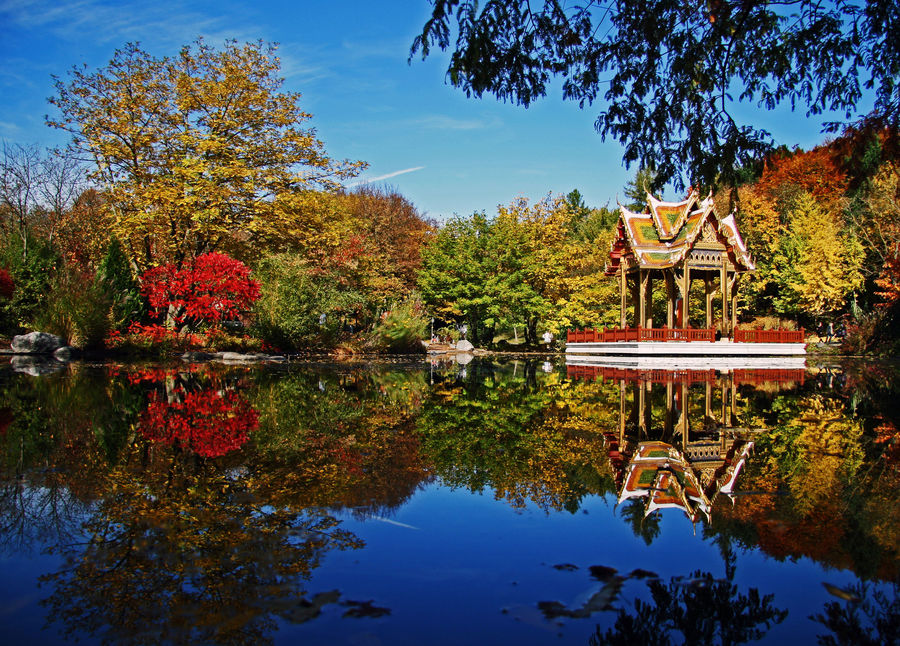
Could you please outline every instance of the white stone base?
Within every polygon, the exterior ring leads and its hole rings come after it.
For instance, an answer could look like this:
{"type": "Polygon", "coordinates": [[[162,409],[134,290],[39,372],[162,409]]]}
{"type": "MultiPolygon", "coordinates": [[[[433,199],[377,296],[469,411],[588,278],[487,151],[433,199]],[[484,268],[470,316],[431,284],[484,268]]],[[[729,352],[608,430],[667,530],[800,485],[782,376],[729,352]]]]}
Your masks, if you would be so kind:
{"type": "Polygon", "coordinates": [[[806,356],[780,356],[776,357],[758,356],[683,356],[589,355],[566,354],[566,365],[618,368],[644,370],[715,370],[721,372],[746,369],[756,370],[765,369],[806,369],[806,356]]]}
{"type": "Polygon", "coordinates": [[[566,348],[567,359],[575,355],[586,355],[590,356],[609,355],[671,357],[671,356],[714,357],[726,356],[759,357],[805,356],[806,348],[805,343],[736,343],[729,340],[721,340],[714,342],[699,341],[689,342],[658,342],[648,341],[580,343],[567,343],[566,348]]]}

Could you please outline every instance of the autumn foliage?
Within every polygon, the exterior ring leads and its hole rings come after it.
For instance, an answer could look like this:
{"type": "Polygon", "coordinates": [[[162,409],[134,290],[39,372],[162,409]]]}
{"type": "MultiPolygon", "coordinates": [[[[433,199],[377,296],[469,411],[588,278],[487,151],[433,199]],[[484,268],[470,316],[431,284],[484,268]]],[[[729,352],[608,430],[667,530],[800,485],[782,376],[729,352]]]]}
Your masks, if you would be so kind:
{"type": "Polygon", "coordinates": [[[154,393],[146,410],[141,417],[139,428],[143,436],[149,439],[167,444],[179,443],[182,448],[186,448],[203,457],[216,458],[239,448],[247,441],[250,433],[258,427],[258,413],[234,391],[205,390],[200,392],[189,392],[184,394],[183,401],[170,402],[154,393]]]}
{"type": "Polygon", "coordinates": [[[7,299],[11,298],[15,290],[15,286],[13,280],[8,271],[4,269],[0,268],[0,297],[7,299]]]}
{"type": "Polygon", "coordinates": [[[142,292],[149,302],[152,315],[158,318],[169,317],[180,328],[185,326],[194,327],[202,323],[216,325],[222,321],[236,319],[258,299],[261,285],[250,277],[250,270],[246,265],[223,254],[213,252],[199,256],[185,268],[179,268],[170,263],[148,270],[141,276],[142,292]]]}
{"type": "Polygon", "coordinates": [[[847,190],[849,183],[847,175],[838,165],[835,152],[830,145],[816,147],[809,151],[799,151],[774,155],[768,160],[762,175],[755,185],[756,190],[772,199],[778,199],[786,188],[800,189],[810,194],[817,203],[829,211],[839,211],[839,203],[847,190]]]}

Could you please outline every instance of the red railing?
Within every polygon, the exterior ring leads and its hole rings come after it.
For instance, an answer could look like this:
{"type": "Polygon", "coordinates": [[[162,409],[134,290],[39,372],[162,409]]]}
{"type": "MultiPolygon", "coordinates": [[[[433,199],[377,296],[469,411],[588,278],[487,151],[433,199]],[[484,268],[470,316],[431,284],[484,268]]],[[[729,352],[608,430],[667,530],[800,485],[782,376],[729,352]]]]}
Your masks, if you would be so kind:
{"type": "MultiPolygon", "coordinates": [[[[727,376],[727,371],[720,374],[713,369],[703,370],[673,370],[618,368],[602,366],[591,366],[572,364],[567,366],[567,373],[570,378],[588,381],[599,379],[606,381],[626,380],[630,382],[641,381],[656,383],[695,383],[714,382],[722,376],[727,376]]],[[[730,371],[735,383],[758,384],[768,382],[784,383],[793,382],[804,383],[806,373],[805,369],[735,369],[730,371]]]]}
{"type": "MultiPolygon", "coordinates": [[[[677,328],[627,328],[601,329],[591,328],[577,329],[567,331],[567,343],[580,343],[652,341],[660,342],[681,341],[715,341],[715,329],[677,328]]],[[[746,330],[737,328],[734,332],[733,341],[745,343],[805,343],[805,330],[746,330]]]]}
{"type": "Polygon", "coordinates": [[[805,329],[795,330],[769,330],[743,329],[737,328],[734,332],[734,341],[748,343],[805,343],[805,329]]]}
{"type": "Polygon", "coordinates": [[[655,341],[659,342],[678,341],[706,341],[711,342],[715,340],[715,329],[675,328],[623,328],[598,330],[593,328],[580,329],[567,331],[567,343],[585,343],[631,341],[655,341]]]}

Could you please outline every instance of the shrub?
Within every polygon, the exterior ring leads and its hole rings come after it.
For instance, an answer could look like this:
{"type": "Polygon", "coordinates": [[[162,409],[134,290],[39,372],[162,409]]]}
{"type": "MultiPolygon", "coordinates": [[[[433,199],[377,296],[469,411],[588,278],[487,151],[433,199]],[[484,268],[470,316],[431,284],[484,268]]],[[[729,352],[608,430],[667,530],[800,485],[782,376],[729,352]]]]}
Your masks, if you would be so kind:
{"type": "Polygon", "coordinates": [[[0,268],[0,299],[9,300],[13,296],[15,289],[14,281],[7,270],[0,268]]]}
{"type": "Polygon", "coordinates": [[[416,299],[411,299],[404,302],[385,313],[374,329],[371,337],[373,346],[380,349],[396,352],[405,352],[421,350],[420,341],[426,337],[429,323],[421,303],[416,299]]]}
{"type": "Polygon", "coordinates": [[[0,334],[12,329],[12,318],[8,305],[15,291],[14,281],[7,270],[0,268],[0,334]]]}
{"type": "Polygon", "coordinates": [[[285,349],[295,349],[312,345],[334,345],[345,321],[366,307],[366,300],[362,294],[342,281],[339,275],[310,265],[303,257],[292,254],[278,254],[264,258],[254,272],[261,284],[261,295],[254,308],[255,333],[269,344],[285,349]]]}
{"type": "Polygon", "coordinates": [[[789,319],[780,318],[776,316],[760,316],[755,318],[747,324],[741,324],[741,327],[747,329],[770,330],[798,330],[797,321],[789,319]]]}
{"type": "Polygon", "coordinates": [[[134,354],[142,356],[163,357],[173,354],[179,354],[189,350],[194,350],[206,347],[207,338],[204,334],[180,333],[172,329],[155,323],[145,324],[133,322],[124,333],[115,330],[111,331],[105,341],[107,347],[128,354],[134,354]]]}
{"type": "Polygon", "coordinates": [[[101,347],[110,329],[109,311],[110,307],[110,297],[103,285],[87,276],[68,268],[57,273],[43,305],[35,317],[36,328],[58,335],[70,345],[83,348],[101,347]]]}
{"type": "Polygon", "coordinates": [[[846,325],[846,334],[843,340],[841,350],[844,354],[857,355],[874,355],[881,356],[896,355],[900,349],[900,301],[896,301],[891,305],[875,309],[874,311],[864,314],[846,325]]]}

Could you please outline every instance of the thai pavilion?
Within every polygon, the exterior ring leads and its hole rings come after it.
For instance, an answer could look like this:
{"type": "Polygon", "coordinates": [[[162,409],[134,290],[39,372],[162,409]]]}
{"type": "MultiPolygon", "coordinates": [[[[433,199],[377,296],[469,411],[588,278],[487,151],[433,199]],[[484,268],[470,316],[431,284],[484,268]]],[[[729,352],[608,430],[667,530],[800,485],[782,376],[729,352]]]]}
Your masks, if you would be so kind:
{"type": "Polygon", "coordinates": [[[664,324],[666,328],[690,328],[692,323],[710,330],[718,325],[722,337],[730,337],[736,326],[737,297],[739,276],[754,270],[755,266],[738,230],[734,214],[723,217],[717,213],[711,194],[701,201],[697,190],[691,190],[687,198],[679,202],[663,202],[647,193],[647,210],[642,213],[634,213],[623,206],[606,271],[607,275],[618,275],[620,291],[620,327],[627,328],[626,317],[629,301],[633,306],[633,326],[640,328],[664,327],[660,312],[656,318],[651,306],[654,283],[658,282],[664,285],[667,306],[664,324]],[[691,283],[697,280],[703,281],[705,298],[705,321],[689,321],[689,296],[691,283]],[[721,316],[714,320],[714,303],[721,299],[721,316]]]}

